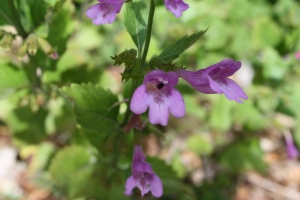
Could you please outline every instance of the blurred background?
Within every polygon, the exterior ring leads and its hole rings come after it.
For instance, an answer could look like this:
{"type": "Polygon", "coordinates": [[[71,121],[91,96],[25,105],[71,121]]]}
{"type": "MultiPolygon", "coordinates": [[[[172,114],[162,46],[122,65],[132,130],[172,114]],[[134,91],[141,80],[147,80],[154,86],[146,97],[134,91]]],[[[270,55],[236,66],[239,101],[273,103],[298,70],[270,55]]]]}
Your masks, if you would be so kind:
{"type": "MultiPolygon", "coordinates": [[[[271,200],[300,199],[300,164],[297,150],[300,144],[300,3],[296,0],[186,0],[190,7],[179,20],[166,10],[162,0],[157,0],[152,36],[148,58],[159,54],[166,45],[186,35],[209,28],[205,35],[176,60],[177,64],[182,65],[190,70],[205,68],[226,58],[231,58],[242,62],[242,67],[232,78],[244,89],[249,98],[242,104],[227,100],[224,95],[205,95],[198,92],[181,80],[177,87],[183,95],[187,111],[186,116],[179,119],[171,118],[167,127],[153,127],[153,133],[149,131],[141,136],[148,161],[162,180],[164,188],[164,196],[160,199],[207,200],[271,200]]],[[[10,11],[5,0],[0,3],[0,30],[2,30],[0,53],[0,200],[10,200],[113,199],[141,199],[138,190],[134,190],[134,195],[129,197],[123,194],[126,178],[130,176],[133,141],[121,147],[124,149],[112,166],[111,158],[105,150],[113,148],[112,143],[97,143],[77,125],[71,102],[58,89],[73,83],[88,83],[97,84],[112,91],[121,102],[124,98],[124,85],[121,81],[121,74],[124,70],[124,66],[113,66],[114,61],[109,57],[135,47],[123,24],[124,5],[114,24],[95,26],[85,15],[85,10],[98,1],[78,0],[39,0],[14,1],[26,35],[9,23],[10,11]],[[21,49],[28,33],[34,33],[40,43],[27,46],[28,53],[21,49]]],[[[124,114],[127,105],[121,103],[119,114],[124,114]]],[[[134,133],[130,132],[125,137],[132,138],[134,133]]],[[[144,199],[154,199],[149,193],[144,199]]],[[[147,114],[141,117],[147,122],[147,114]]]]}

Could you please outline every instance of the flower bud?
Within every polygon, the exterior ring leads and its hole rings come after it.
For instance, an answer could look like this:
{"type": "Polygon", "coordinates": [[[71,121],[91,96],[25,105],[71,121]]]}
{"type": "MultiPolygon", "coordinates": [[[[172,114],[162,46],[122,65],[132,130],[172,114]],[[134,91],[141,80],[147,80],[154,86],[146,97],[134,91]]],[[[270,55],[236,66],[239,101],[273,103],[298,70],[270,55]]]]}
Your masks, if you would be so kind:
{"type": "Polygon", "coordinates": [[[40,37],[38,38],[38,42],[40,46],[44,53],[48,55],[51,59],[58,59],[59,55],[58,54],[55,50],[48,42],[48,41],[40,37]]]}
{"type": "Polygon", "coordinates": [[[11,47],[13,40],[13,35],[10,33],[4,33],[4,35],[2,39],[1,40],[0,45],[7,51],[9,51],[11,47]]]}
{"type": "Polygon", "coordinates": [[[35,55],[37,51],[38,45],[37,40],[37,36],[35,34],[31,33],[27,38],[26,40],[27,46],[27,50],[30,55],[35,55]]]}
{"type": "Polygon", "coordinates": [[[25,41],[19,48],[18,50],[18,54],[17,54],[19,59],[21,59],[25,56],[27,49],[27,45],[25,41]]]}

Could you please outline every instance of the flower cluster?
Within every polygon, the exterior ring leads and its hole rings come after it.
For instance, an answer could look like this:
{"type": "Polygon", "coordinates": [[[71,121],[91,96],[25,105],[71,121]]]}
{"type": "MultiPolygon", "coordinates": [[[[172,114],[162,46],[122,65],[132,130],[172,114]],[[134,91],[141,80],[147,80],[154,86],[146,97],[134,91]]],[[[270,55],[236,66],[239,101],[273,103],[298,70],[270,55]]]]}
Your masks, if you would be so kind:
{"type": "Polygon", "coordinates": [[[140,114],[146,111],[149,106],[149,121],[153,124],[159,124],[166,126],[168,122],[169,110],[173,116],[178,118],[185,116],[185,108],[184,101],[179,91],[174,88],[178,82],[178,76],[186,80],[192,87],[201,92],[207,94],[225,94],[226,98],[230,100],[234,100],[239,103],[243,103],[240,99],[247,99],[247,96],[241,87],[228,77],[234,74],[241,66],[241,62],[236,62],[231,59],[225,59],[220,62],[213,65],[205,69],[203,69],[193,72],[187,70],[181,69],[174,72],[170,72],[166,73],[160,70],[154,70],[150,72],[145,76],[143,84],[136,89],[131,100],[130,109],[136,114],[140,114]]]}
{"type": "Polygon", "coordinates": [[[126,182],[125,186],[126,190],[125,189],[124,194],[129,195],[133,194],[132,193],[133,188],[138,187],[141,192],[142,196],[143,196],[150,191],[151,191],[152,195],[158,198],[162,196],[163,192],[162,182],[161,181],[159,177],[154,173],[150,164],[146,162],[146,159],[141,146],[137,145],[134,149],[134,152],[132,164],[132,176],[129,177],[126,182]]]}
{"type": "MultiPolygon", "coordinates": [[[[99,3],[96,4],[89,8],[86,12],[86,16],[91,19],[93,20],[93,24],[97,25],[109,23],[110,24],[115,21],[116,17],[116,16],[120,11],[123,5],[126,1],[127,0],[98,0],[99,3]]],[[[182,16],[182,12],[188,9],[189,8],[188,4],[184,3],[183,0],[164,0],[165,5],[167,10],[168,10],[174,14],[174,16],[178,18],[182,16]]]]}

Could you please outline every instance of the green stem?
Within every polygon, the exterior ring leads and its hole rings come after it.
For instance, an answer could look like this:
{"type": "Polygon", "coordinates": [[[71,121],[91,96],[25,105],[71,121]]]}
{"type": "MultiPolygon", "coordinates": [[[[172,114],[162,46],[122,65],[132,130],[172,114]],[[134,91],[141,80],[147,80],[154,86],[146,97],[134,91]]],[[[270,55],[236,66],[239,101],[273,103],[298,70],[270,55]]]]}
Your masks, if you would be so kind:
{"type": "Polygon", "coordinates": [[[146,39],[143,53],[142,58],[142,65],[144,64],[147,56],[148,51],[151,38],[152,27],[154,14],[155,10],[155,0],[151,0],[150,6],[150,10],[149,12],[147,28],[146,39]]]}
{"type": "Polygon", "coordinates": [[[35,92],[37,88],[40,88],[41,90],[41,81],[39,77],[38,77],[36,73],[36,69],[37,63],[36,65],[35,57],[33,56],[29,56],[30,62],[28,66],[24,67],[26,74],[28,78],[32,84],[31,91],[35,92]]]}
{"type": "Polygon", "coordinates": [[[13,0],[6,0],[9,6],[9,8],[14,19],[14,21],[15,27],[20,35],[24,38],[26,38],[27,35],[26,32],[21,23],[19,15],[15,7],[14,2],[13,0]]]}

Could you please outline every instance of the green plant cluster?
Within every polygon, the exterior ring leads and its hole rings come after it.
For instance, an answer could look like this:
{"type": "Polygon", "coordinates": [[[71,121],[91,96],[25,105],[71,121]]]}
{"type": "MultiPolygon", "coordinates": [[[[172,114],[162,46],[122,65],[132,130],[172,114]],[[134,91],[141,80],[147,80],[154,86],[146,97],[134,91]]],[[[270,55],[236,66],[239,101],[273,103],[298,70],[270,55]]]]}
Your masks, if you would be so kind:
{"type": "MultiPolygon", "coordinates": [[[[147,53],[143,52],[147,34],[146,20],[151,1],[131,0],[113,25],[95,27],[85,15],[85,11],[94,2],[79,0],[0,0],[0,135],[7,134],[12,140],[12,145],[17,148],[23,161],[30,157],[30,175],[38,186],[50,191],[53,196],[62,199],[136,199],[140,196],[137,192],[129,198],[123,194],[126,178],[132,173],[130,169],[133,147],[136,142],[143,142],[153,134],[162,148],[166,150],[174,149],[175,142],[181,141],[179,145],[168,159],[168,163],[157,157],[146,158],[161,179],[164,187],[163,199],[203,200],[232,199],[239,175],[253,170],[263,174],[267,174],[267,165],[263,162],[264,152],[259,145],[260,137],[271,129],[281,133],[287,130],[292,132],[296,145],[300,147],[300,81],[300,60],[295,59],[295,53],[300,51],[300,3],[296,0],[232,0],[228,1],[210,0],[187,0],[190,8],[179,20],[166,11],[162,0],[157,0],[152,29],[154,33],[147,53]],[[231,58],[242,61],[242,72],[233,77],[245,90],[249,98],[241,105],[229,101],[222,95],[204,95],[192,90],[189,86],[182,82],[176,87],[184,96],[187,114],[183,119],[171,119],[167,128],[157,127],[147,123],[139,130],[130,128],[130,116],[128,102],[134,88],[141,83],[143,75],[152,69],[161,69],[167,71],[188,67],[195,70],[207,67],[225,58],[231,58]],[[183,154],[190,151],[203,163],[208,162],[215,173],[212,181],[203,181],[201,185],[194,183],[191,178],[195,169],[186,165],[183,161],[183,154]]],[[[5,198],[12,199],[9,194],[5,194],[5,198]]],[[[147,120],[146,116],[142,115],[141,120],[147,120]]],[[[153,199],[150,194],[144,199],[153,199]]]]}

